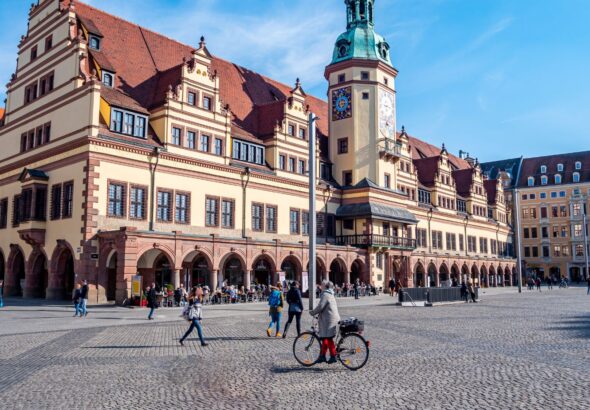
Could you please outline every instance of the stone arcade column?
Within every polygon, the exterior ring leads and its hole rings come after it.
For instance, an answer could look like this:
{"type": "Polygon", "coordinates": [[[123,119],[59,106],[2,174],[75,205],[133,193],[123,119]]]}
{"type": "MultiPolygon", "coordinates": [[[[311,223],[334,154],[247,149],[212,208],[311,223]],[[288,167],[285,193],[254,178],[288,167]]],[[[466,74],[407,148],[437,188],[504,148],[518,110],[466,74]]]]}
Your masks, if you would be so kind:
{"type": "Polygon", "coordinates": [[[172,278],[174,289],[176,289],[180,286],[181,280],[181,274],[182,268],[174,268],[173,272],[173,276],[172,278]]]}
{"type": "Polygon", "coordinates": [[[250,288],[251,283],[251,279],[254,275],[254,270],[250,270],[246,269],[244,273],[244,286],[246,290],[250,288]]]}

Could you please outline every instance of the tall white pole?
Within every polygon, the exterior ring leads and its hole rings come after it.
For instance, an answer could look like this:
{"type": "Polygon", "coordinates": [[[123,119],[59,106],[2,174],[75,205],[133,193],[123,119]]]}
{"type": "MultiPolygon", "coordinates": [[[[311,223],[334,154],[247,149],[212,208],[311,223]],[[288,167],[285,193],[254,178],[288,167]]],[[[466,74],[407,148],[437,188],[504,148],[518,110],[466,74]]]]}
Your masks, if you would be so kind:
{"type": "Polygon", "coordinates": [[[312,310],[315,306],[316,267],[316,191],[316,125],[315,123],[317,118],[314,113],[309,113],[309,159],[308,163],[309,177],[309,255],[308,281],[309,301],[309,309],[312,310]]]}
{"type": "Polygon", "coordinates": [[[520,220],[519,196],[519,192],[517,188],[515,188],[514,193],[514,201],[515,223],[515,240],[514,249],[517,254],[517,263],[518,285],[518,292],[521,293],[522,291],[522,259],[521,255],[520,220]]]}

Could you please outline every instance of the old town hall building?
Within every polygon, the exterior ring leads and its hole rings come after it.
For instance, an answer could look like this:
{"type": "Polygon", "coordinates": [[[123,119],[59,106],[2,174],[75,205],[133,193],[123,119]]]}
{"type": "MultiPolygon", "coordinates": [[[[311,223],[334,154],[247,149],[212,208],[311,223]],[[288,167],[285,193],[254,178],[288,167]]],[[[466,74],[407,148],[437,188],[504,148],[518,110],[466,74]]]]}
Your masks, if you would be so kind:
{"type": "Polygon", "coordinates": [[[510,286],[515,281],[511,229],[500,181],[485,178],[476,160],[457,156],[413,137],[396,123],[396,70],[392,64],[392,46],[374,31],[374,0],[346,0],[346,30],[336,41],[331,60],[324,72],[328,85],[327,102],[307,94],[298,80],[291,87],[213,55],[204,38],[196,47],[185,45],[75,0],[41,0],[30,8],[27,31],[19,43],[17,68],[7,86],[7,102],[0,123],[0,277],[4,277],[6,295],[56,299],[68,295],[76,281],[87,278],[91,285],[91,303],[124,302],[130,294],[132,276],[140,274],[145,282],[219,285],[223,281],[237,285],[276,281],[281,272],[288,278],[301,278],[308,269],[308,167],[317,166],[318,276],[340,283],[359,279],[381,287],[393,276],[405,286],[448,286],[451,282],[470,278],[482,286],[510,286]],[[318,155],[313,164],[308,163],[308,113],[318,114],[318,155]]]}

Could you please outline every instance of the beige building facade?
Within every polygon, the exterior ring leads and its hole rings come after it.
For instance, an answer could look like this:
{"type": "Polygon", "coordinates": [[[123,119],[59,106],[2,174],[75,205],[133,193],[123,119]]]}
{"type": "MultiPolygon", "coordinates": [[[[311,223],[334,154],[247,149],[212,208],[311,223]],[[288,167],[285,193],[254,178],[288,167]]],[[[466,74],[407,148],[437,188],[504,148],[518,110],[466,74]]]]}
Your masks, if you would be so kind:
{"type": "Polygon", "coordinates": [[[579,282],[588,278],[586,268],[588,248],[587,236],[588,231],[586,218],[590,193],[590,151],[514,160],[500,161],[496,163],[485,164],[485,168],[493,175],[507,164],[518,164],[518,172],[513,173],[512,191],[519,201],[513,201],[520,217],[520,250],[523,263],[523,277],[538,277],[542,279],[551,278],[556,281],[563,277],[574,282],[579,282]]]}
{"type": "Polygon", "coordinates": [[[57,299],[69,297],[75,282],[86,278],[91,286],[91,304],[112,301],[125,304],[131,296],[131,277],[141,275],[144,283],[206,285],[214,288],[224,283],[239,286],[275,282],[280,278],[303,280],[309,265],[307,250],[309,226],[307,169],[314,164],[317,168],[317,279],[330,279],[339,284],[357,280],[384,287],[392,277],[406,286],[447,286],[469,278],[483,286],[504,286],[513,284],[515,263],[511,255],[512,238],[501,182],[486,178],[476,161],[455,156],[396,129],[396,69],[392,66],[387,42],[374,31],[373,1],[347,1],[347,30],[336,42],[332,61],[326,68],[329,102],[307,95],[298,80],[290,87],[212,55],[204,40],[192,48],[77,1],[43,0],[31,7],[27,32],[19,44],[18,64],[7,90],[8,97],[0,125],[0,140],[4,149],[0,154],[0,274],[5,280],[5,295],[57,299]],[[308,163],[309,134],[308,118],[311,111],[319,116],[316,160],[308,163]]]}

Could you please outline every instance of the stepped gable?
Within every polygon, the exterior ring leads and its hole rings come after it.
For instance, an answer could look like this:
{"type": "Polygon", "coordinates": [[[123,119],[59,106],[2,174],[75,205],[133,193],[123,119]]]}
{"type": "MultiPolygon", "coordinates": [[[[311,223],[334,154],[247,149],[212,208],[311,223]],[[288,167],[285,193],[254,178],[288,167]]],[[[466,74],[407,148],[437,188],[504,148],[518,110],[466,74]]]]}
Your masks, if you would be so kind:
{"type": "MultiPolygon", "coordinates": [[[[118,78],[117,87],[145,108],[154,108],[162,103],[169,85],[174,85],[180,81],[181,66],[183,59],[191,60],[194,48],[80,2],[75,2],[75,12],[85,24],[90,24],[103,35],[101,52],[115,70],[118,78]]],[[[214,56],[211,69],[220,77],[220,97],[225,104],[229,104],[238,128],[258,137],[268,132],[268,123],[260,124],[257,106],[263,106],[278,101],[285,101],[290,95],[291,87],[268,78],[248,69],[214,56]]],[[[328,132],[327,116],[322,114],[327,112],[327,103],[311,96],[307,96],[306,101],[312,111],[319,114],[318,130],[320,135],[327,136],[328,132]]],[[[261,109],[263,114],[267,113],[266,109],[261,109]]],[[[273,128],[276,121],[276,117],[272,122],[273,128]]]]}

